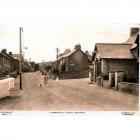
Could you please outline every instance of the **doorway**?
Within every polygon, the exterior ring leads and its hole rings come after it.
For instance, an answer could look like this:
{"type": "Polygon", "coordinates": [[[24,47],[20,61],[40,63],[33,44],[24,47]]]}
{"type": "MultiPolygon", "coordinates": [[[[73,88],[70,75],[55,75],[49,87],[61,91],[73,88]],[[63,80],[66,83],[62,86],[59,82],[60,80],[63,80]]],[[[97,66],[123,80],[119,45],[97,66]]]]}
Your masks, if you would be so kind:
{"type": "Polygon", "coordinates": [[[115,73],[114,72],[110,72],[109,75],[109,79],[110,87],[115,87],[115,73]]]}

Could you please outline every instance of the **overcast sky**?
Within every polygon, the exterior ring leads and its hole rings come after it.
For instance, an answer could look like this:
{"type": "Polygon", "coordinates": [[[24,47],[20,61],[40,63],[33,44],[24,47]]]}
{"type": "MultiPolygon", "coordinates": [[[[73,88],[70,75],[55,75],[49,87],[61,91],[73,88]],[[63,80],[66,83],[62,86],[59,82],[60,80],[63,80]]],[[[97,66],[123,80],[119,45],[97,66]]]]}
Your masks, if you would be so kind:
{"type": "MultiPolygon", "coordinates": [[[[94,49],[95,43],[120,43],[125,41],[128,39],[130,32],[130,27],[136,26],[138,25],[122,24],[124,25],[116,24],[64,24],[48,24],[46,25],[24,25],[23,27],[24,31],[23,46],[25,46],[28,48],[27,50],[23,49],[25,56],[25,58],[29,60],[30,57],[32,61],[41,62],[43,61],[41,60],[48,61],[55,60],[56,56],[56,50],[57,46],[59,48],[61,53],[63,52],[65,48],[69,48],[72,50],[74,49],[74,45],[80,43],[83,51],[87,50],[91,53],[94,49]]],[[[0,50],[6,47],[8,52],[11,51],[14,53],[18,53],[19,51],[19,27],[14,25],[0,25],[0,50]]]]}

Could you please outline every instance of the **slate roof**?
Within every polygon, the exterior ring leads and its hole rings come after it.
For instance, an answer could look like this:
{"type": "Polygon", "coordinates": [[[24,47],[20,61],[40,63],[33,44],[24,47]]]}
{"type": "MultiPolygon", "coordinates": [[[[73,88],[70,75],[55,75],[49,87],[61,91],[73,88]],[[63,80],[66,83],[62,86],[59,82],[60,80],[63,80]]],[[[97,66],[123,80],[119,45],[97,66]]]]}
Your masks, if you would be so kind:
{"type": "Polygon", "coordinates": [[[71,55],[78,50],[74,50],[69,53],[61,56],[57,59],[65,58],[71,55]]]}
{"type": "MultiPolygon", "coordinates": [[[[78,50],[74,50],[69,53],[61,56],[57,59],[60,60],[61,58],[65,58],[71,55],[78,50]]],[[[52,61],[50,62],[52,63],[56,63],[58,61],[56,60],[52,61]]]]}
{"type": "Polygon", "coordinates": [[[14,58],[8,54],[6,53],[7,54],[0,52],[0,54],[9,58],[14,60],[14,58]]]}
{"type": "Polygon", "coordinates": [[[70,56],[74,53],[78,51],[80,51],[84,54],[87,55],[80,49],[76,50],[74,50],[67,54],[63,55],[57,59],[60,60],[61,58],[65,58],[70,56]]]}
{"type": "Polygon", "coordinates": [[[100,58],[104,58],[117,59],[135,59],[133,55],[130,50],[130,49],[132,46],[132,44],[124,44],[120,43],[122,44],[107,43],[96,43],[95,48],[95,52],[96,50],[100,58]]]}

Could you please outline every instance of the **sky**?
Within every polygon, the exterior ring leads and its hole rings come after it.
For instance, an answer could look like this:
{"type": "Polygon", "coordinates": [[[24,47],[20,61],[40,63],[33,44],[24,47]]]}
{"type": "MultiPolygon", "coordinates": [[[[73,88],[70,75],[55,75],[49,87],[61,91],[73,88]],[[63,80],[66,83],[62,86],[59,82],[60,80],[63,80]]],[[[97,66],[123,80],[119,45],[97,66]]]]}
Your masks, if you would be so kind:
{"type": "MultiPolygon", "coordinates": [[[[92,52],[93,52],[95,45],[95,43],[119,43],[124,42],[129,38],[130,32],[130,27],[138,27],[138,25],[126,24],[45,24],[47,25],[41,24],[43,25],[22,25],[23,29],[23,43],[22,47],[25,59],[29,60],[31,57],[31,61],[39,62],[46,61],[51,61],[56,59],[56,48],[59,48],[59,52],[61,53],[67,48],[71,48],[69,49],[73,50],[75,45],[77,44],[81,44],[81,47],[83,51],[89,50],[87,51],[92,52]],[[24,48],[27,47],[27,49],[24,48]]],[[[11,51],[14,53],[19,53],[19,26],[15,25],[0,25],[0,50],[4,48],[6,48],[8,52],[11,51]]]]}

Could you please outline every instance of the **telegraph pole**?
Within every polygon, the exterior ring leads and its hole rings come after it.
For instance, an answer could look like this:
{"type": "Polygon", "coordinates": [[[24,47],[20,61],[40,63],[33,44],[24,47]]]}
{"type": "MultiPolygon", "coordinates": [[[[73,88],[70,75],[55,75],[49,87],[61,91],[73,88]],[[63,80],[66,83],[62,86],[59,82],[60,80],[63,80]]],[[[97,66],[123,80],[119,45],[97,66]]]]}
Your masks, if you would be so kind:
{"type": "Polygon", "coordinates": [[[19,41],[20,39],[19,43],[20,41],[19,48],[19,52],[20,56],[19,67],[20,81],[20,91],[22,88],[22,36],[23,28],[21,26],[19,29],[19,41]]]}
{"type": "Polygon", "coordinates": [[[58,69],[58,55],[59,49],[57,47],[56,49],[57,57],[56,55],[57,59],[57,71],[58,69]]]}
{"type": "Polygon", "coordinates": [[[56,55],[57,59],[57,76],[58,74],[58,55],[59,49],[57,47],[56,49],[57,57],[56,55]]]}

